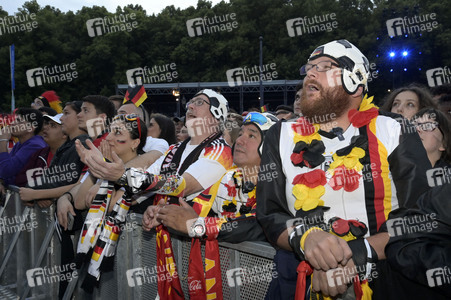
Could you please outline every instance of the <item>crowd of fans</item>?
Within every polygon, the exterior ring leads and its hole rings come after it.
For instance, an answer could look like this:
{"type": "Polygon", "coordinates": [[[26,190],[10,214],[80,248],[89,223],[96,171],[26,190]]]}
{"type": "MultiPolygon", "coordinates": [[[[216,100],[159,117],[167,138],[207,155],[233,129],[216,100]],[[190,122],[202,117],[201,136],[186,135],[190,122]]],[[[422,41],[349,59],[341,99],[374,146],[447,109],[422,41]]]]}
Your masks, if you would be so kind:
{"type": "MultiPolygon", "coordinates": [[[[76,101],[62,103],[55,91],[47,91],[33,101],[30,108],[23,107],[14,111],[13,117],[4,115],[0,137],[0,191],[3,195],[8,185],[18,185],[23,205],[45,207],[56,205],[58,221],[62,229],[61,264],[76,262],[82,273],[83,288],[91,294],[102,273],[112,269],[118,236],[130,210],[143,214],[143,230],[156,230],[158,272],[172,279],[157,281],[160,299],[168,299],[171,292],[184,297],[179,279],[167,266],[167,261],[174,261],[169,229],[192,239],[188,282],[202,281],[201,288],[189,291],[191,299],[221,299],[222,293],[218,242],[268,241],[276,248],[275,267],[277,274],[267,292],[267,299],[292,299],[300,297],[333,296],[361,298],[367,295],[369,268],[375,268],[381,275],[369,285],[375,299],[410,299],[411,295],[445,299],[451,296],[451,283],[430,288],[426,276],[427,270],[451,265],[450,222],[451,206],[449,198],[451,174],[444,173],[443,185],[431,186],[427,173],[434,168],[451,171],[451,85],[444,85],[429,89],[416,83],[391,91],[379,110],[366,95],[368,75],[364,69],[350,66],[349,62],[362,65],[360,51],[346,40],[324,44],[313,52],[303,70],[306,79],[297,86],[293,105],[279,105],[273,113],[250,111],[240,114],[230,108],[224,96],[210,89],[200,90],[186,105],[186,116],[173,118],[157,113],[149,114],[145,108],[123,100],[123,96],[88,95],[76,101]],[[434,213],[438,216],[439,227],[435,231],[389,236],[389,221],[394,218],[434,213]],[[337,268],[352,269],[361,266],[365,267],[349,274],[361,276],[333,286],[327,285],[326,272],[337,268]],[[328,86],[328,71],[340,69],[343,85],[328,86]],[[200,246],[204,241],[207,245],[204,259],[215,261],[215,266],[204,271],[200,246]],[[335,118],[314,124],[308,122],[326,114],[335,118]],[[218,283],[207,289],[205,282],[213,278],[218,283]]],[[[60,283],[60,298],[65,293],[65,283],[60,283]]]]}

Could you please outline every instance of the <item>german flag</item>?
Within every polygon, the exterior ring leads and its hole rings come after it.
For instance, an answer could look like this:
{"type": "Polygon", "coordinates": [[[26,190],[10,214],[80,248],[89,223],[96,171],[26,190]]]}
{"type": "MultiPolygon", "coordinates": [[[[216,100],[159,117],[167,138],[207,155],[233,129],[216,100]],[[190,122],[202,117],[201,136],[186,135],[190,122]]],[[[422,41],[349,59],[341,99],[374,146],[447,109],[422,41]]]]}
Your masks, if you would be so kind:
{"type": "Polygon", "coordinates": [[[125,95],[123,103],[125,103],[128,101],[132,101],[137,107],[141,105],[147,98],[147,94],[146,93],[143,85],[136,85],[134,86],[129,86],[125,95]]]}

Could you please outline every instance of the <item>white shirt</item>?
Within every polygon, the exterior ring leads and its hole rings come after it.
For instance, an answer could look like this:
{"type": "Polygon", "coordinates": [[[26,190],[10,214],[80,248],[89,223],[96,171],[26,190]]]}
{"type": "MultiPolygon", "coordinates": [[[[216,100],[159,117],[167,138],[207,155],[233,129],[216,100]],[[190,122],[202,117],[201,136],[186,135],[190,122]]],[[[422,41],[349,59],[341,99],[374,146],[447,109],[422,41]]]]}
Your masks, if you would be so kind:
{"type": "MultiPolygon", "coordinates": [[[[187,173],[194,177],[204,189],[206,189],[215,183],[225,174],[227,169],[231,167],[232,162],[232,158],[230,154],[230,151],[224,152],[224,147],[228,148],[222,138],[219,140],[212,141],[212,146],[203,149],[200,154],[198,160],[193,163],[186,169],[185,173],[187,173]]],[[[147,170],[148,173],[156,175],[160,174],[161,167],[166,155],[163,155],[150,166],[147,170]]],[[[198,145],[192,145],[188,143],[182,154],[181,160],[177,170],[179,170],[186,158],[198,145]]],[[[200,192],[188,196],[186,200],[191,200],[200,194],[200,192]]]]}
{"type": "Polygon", "coordinates": [[[154,150],[161,152],[163,154],[168,150],[169,146],[168,142],[166,140],[158,138],[154,138],[150,136],[148,136],[146,140],[146,143],[144,147],[143,146],[143,151],[148,152],[154,150]]]}

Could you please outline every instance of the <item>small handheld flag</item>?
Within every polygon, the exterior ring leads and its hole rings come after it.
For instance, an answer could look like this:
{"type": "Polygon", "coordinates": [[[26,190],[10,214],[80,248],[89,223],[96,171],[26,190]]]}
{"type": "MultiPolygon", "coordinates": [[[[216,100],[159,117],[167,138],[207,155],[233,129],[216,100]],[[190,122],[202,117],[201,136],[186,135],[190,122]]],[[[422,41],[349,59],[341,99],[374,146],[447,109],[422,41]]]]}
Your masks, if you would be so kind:
{"type": "Polygon", "coordinates": [[[267,106],[268,105],[264,105],[260,108],[262,114],[263,113],[268,111],[267,106]]]}
{"type": "Polygon", "coordinates": [[[147,99],[147,95],[143,85],[136,85],[134,86],[129,86],[125,95],[123,103],[126,103],[127,101],[131,101],[138,107],[147,99]]]}

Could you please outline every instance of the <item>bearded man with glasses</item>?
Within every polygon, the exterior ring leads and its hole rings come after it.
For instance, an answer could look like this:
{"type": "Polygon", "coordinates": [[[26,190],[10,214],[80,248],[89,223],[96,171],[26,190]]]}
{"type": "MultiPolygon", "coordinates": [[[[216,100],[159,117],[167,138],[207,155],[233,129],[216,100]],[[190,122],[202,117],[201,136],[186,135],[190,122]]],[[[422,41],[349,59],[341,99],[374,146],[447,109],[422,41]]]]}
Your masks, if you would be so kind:
{"type": "Polygon", "coordinates": [[[257,187],[257,218],[270,242],[277,248],[274,260],[278,276],[272,281],[266,299],[307,299],[325,296],[337,296],[341,299],[360,299],[371,294],[369,283],[374,283],[373,270],[379,260],[385,259],[384,248],[388,240],[388,234],[383,230],[389,213],[400,206],[413,205],[420,194],[426,190],[427,157],[417,133],[402,134],[403,128],[395,119],[382,115],[366,94],[368,90],[369,62],[359,49],[346,40],[336,40],[318,47],[311,54],[307,64],[301,68],[301,75],[305,75],[300,104],[303,116],[294,122],[279,122],[270,129],[266,136],[261,165],[274,164],[279,176],[270,182],[262,180],[257,187]]]}

